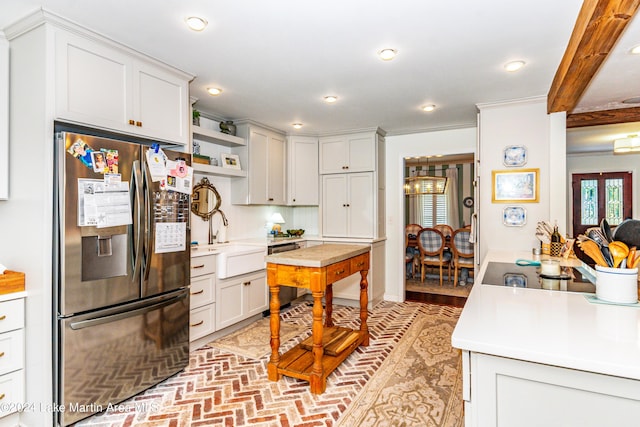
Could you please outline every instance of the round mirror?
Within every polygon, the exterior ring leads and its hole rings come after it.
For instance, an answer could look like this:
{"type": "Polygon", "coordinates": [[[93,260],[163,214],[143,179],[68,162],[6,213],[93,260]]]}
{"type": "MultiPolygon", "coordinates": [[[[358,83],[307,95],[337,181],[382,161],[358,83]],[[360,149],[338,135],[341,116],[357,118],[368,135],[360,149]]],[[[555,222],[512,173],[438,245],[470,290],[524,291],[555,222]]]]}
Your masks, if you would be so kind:
{"type": "Polygon", "coordinates": [[[206,177],[203,177],[201,181],[193,187],[191,207],[191,211],[205,220],[209,220],[213,214],[219,210],[221,203],[221,199],[219,194],[214,186],[209,181],[206,177]]]}

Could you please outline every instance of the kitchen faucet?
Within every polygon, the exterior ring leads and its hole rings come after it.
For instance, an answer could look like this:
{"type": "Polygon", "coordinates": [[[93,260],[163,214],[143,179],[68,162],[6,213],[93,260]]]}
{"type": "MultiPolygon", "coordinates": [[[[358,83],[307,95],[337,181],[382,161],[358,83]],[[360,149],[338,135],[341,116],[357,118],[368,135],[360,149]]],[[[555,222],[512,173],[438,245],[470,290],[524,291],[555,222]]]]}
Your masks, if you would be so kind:
{"type": "Polygon", "coordinates": [[[220,227],[215,234],[213,234],[212,225],[212,219],[215,214],[218,213],[221,215],[222,221],[222,227],[224,227],[223,232],[224,239],[226,242],[226,228],[228,225],[228,221],[226,216],[222,210],[218,209],[219,210],[214,211],[212,215],[209,218],[209,225],[208,244],[213,244],[215,239],[216,241],[218,236],[221,231],[220,227]]]}

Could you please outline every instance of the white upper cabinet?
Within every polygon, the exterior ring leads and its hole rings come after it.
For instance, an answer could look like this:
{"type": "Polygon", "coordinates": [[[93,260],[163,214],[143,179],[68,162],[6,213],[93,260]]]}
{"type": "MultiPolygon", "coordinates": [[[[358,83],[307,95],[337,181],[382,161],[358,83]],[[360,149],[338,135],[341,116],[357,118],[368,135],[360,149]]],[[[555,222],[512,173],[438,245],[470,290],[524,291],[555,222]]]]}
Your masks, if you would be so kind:
{"type": "Polygon", "coordinates": [[[185,144],[189,142],[189,118],[188,83],[190,77],[176,70],[158,64],[112,45],[59,30],[55,32],[56,44],[56,117],[78,123],[146,137],[185,144]]]}
{"type": "Polygon", "coordinates": [[[319,202],[318,192],[319,182],[318,170],[319,166],[318,157],[318,139],[314,137],[296,136],[289,136],[287,142],[287,154],[288,160],[287,177],[287,204],[291,206],[317,206],[319,202]]]}
{"type": "Polygon", "coordinates": [[[285,179],[286,155],[285,135],[250,124],[237,125],[238,135],[246,138],[247,143],[246,147],[239,147],[233,150],[239,155],[241,167],[247,170],[247,179],[234,179],[231,184],[232,188],[232,204],[270,205],[286,205],[286,183],[285,179]]]}
{"type": "Polygon", "coordinates": [[[319,142],[320,160],[320,174],[327,174],[351,172],[359,172],[372,171],[376,170],[376,140],[374,132],[325,137],[320,138],[319,142]]]}
{"type": "Polygon", "coordinates": [[[371,238],[375,236],[376,219],[374,206],[376,199],[374,188],[374,173],[370,172],[363,173],[329,174],[323,177],[323,211],[322,215],[323,227],[323,236],[329,237],[371,238]]]}

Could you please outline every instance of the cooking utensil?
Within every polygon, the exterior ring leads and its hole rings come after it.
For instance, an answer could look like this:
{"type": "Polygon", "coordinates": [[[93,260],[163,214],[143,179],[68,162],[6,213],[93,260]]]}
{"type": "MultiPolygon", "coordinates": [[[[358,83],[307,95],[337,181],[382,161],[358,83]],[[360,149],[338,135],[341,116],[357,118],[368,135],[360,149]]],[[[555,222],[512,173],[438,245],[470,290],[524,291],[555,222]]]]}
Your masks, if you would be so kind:
{"type": "Polygon", "coordinates": [[[618,267],[623,259],[626,259],[629,253],[629,247],[625,243],[618,241],[612,241],[609,245],[609,249],[613,258],[613,267],[616,268],[618,267]]]}
{"type": "Polygon", "coordinates": [[[586,255],[590,257],[597,265],[604,267],[608,267],[608,264],[604,257],[602,253],[599,245],[594,241],[590,239],[586,238],[586,239],[578,241],[578,245],[586,255]]]}
{"type": "Polygon", "coordinates": [[[624,243],[629,247],[635,246],[636,248],[640,247],[640,220],[632,219],[627,219],[620,223],[613,231],[613,240],[620,241],[624,243]]]}
{"type": "Polygon", "coordinates": [[[609,243],[607,239],[602,230],[598,227],[590,227],[586,232],[588,237],[600,246],[600,250],[607,264],[607,266],[612,267],[614,266],[614,260],[610,251],[609,247],[609,243]]]}
{"type": "Polygon", "coordinates": [[[627,258],[627,268],[637,268],[640,263],[640,251],[637,250],[636,247],[632,247],[627,258]]]}
{"type": "Polygon", "coordinates": [[[610,242],[614,240],[610,226],[606,218],[601,219],[600,227],[601,229],[609,243],[610,242]]]}

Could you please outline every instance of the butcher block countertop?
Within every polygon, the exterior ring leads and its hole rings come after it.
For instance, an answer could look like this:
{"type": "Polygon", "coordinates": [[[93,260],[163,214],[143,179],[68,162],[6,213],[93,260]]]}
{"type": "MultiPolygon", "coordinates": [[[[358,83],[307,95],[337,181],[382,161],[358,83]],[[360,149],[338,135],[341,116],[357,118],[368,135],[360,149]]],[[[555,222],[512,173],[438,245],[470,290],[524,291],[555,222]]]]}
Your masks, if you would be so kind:
{"type": "Polygon", "coordinates": [[[371,251],[370,245],[323,244],[306,248],[269,255],[264,258],[267,263],[285,265],[307,267],[324,267],[356,256],[371,251]]]}

